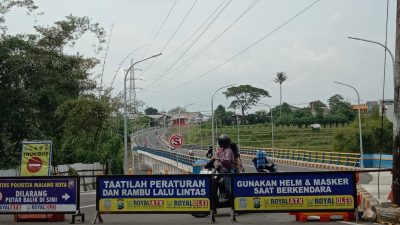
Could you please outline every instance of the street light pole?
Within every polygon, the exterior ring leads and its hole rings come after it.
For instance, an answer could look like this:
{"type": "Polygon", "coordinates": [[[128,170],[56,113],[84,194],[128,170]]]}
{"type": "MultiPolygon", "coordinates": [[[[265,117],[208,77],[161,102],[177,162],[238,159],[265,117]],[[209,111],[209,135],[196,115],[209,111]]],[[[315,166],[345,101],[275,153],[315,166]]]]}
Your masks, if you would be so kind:
{"type": "Polygon", "coordinates": [[[393,71],[396,71],[394,70],[395,62],[394,57],[391,51],[384,45],[378,42],[365,39],[353,37],[347,37],[350,39],[361,41],[372,43],[379,45],[387,50],[390,55],[392,60],[393,66],[393,71]]]}
{"type": "Polygon", "coordinates": [[[236,108],[235,109],[236,118],[237,126],[237,142],[238,142],[237,144],[240,150],[240,127],[238,115],[236,108]]]}
{"type": "Polygon", "coordinates": [[[213,148],[213,155],[215,155],[215,150],[214,145],[215,141],[214,132],[214,121],[213,104],[213,100],[215,95],[219,90],[229,87],[234,86],[232,85],[226,85],[228,86],[224,86],[217,89],[213,94],[211,100],[211,104],[212,120],[212,140],[211,144],[213,148]]]}
{"type": "Polygon", "coordinates": [[[126,71],[124,79],[124,174],[128,174],[128,151],[127,140],[128,136],[127,127],[127,103],[126,84],[127,76],[129,72],[135,65],[139,63],[155,57],[157,57],[161,55],[161,53],[149,57],[138,61],[132,64],[126,71]]]}
{"type": "MultiPolygon", "coordinates": [[[[392,182],[393,204],[400,204],[400,188],[400,183],[395,181],[400,179],[400,171],[399,166],[400,162],[399,139],[399,128],[400,130],[399,121],[398,110],[399,104],[399,96],[398,92],[399,88],[399,83],[398,68],[397,64],[399,63],[398,58],[399,60],[398,54],[396,60],[391,51],[383,44],[378,42],[360,38],[352,37],[347,37],[350,39],[367,42],[371,43],[376,44],[384,48],[389,54],[392,60],[393,75],[394,81],[394,110],[396,121],[395,120],[394,125],[393,146],[393,153],[392,151],[393,158],[393,162],[392,166],[393,170],[392,182]]],[[[398,53],[399,48],[399,40],[400,42],[399,35],[399,17],[397,17],[396,24],[396,53],[398,53]]],[[[378,178],[378,197],[380,196],[379,185],[379,175],[378,178]]],[[[397,10],[398,14],[400,8],[398,3],[397,10]]]]}
{"type": "Polygon", "coordinates": [[[361,120],[361,116],[360,101],[360,97],[358,92],[353,86],[346,84],[340,82],[334,81],[334,83],[345,86],[352,88],[356,93],[358,98],[358,117],[359,133],[360,151],[361,156],[360,163],[360,168],[364,168],[363,157],[363,148],[362,137],[361,120]]]}

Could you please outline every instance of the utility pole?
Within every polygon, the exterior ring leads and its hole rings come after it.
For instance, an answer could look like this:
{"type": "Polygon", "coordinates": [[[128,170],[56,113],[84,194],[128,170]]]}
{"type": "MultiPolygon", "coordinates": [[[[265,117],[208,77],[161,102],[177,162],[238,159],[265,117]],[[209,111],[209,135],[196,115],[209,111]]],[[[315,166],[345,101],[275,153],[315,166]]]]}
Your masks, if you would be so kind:
{"type": "Polygon", "coordinates": [[[392,183],[393,203],[400,206],[400,101],[400,73],[399,69],[400,59],[400,6],[400,0],[397,0],[396,15],[396,33],[395,50],[395,54],[394,75],[395,73],[394,82],[394,108],[397,126],[394,135],[393,158],[393,172],[392,183]]]}

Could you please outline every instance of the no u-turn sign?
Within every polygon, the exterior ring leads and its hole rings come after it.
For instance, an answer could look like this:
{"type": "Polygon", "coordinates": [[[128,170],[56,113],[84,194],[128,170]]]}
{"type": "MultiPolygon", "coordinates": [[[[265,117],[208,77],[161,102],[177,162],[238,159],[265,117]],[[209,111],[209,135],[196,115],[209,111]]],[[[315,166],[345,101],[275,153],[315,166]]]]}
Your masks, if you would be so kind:
{"type": "Polygon", "coordinates": [[[183,144],[183,140],[182,136],[179,135],[179,134],[175,134],[171,136],[169,142],[170,146],[174,149],[181,148],[183,144]]]}

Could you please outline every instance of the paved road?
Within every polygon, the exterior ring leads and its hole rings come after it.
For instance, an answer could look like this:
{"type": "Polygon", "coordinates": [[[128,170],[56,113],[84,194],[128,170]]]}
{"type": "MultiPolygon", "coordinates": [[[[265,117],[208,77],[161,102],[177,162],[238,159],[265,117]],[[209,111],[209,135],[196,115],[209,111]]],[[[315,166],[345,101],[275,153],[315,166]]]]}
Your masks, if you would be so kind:
{"type": "MultiPolygon", "coordinates": [[[[105,224],[150,224],[154,225],[159,224],[177,224],[182,225],[209,224],[210,220],[209,217],[203,218],[195,218],[188,214],[127,214],[109,215],[102,215],[105,224]]],[[[241,214],[237,216],[237,224],[276,224],[285,225],[300,224],[296,222],[294,216],[292,216],[287,213],[263,213],[261,214],[250,213],[246,214],[241,214]]],[[[163,133],[163,129],[156,129],[152,130],[148,129],[144,134],[134,137],[135,141],[138,143],[146,143],[148,147],[151,147],[159,149],[164,149],[168,147],[160,140],[163,133]]],[[[90,224],[96,215],[95,204],[95,192],[87,192],[85,193],[81,193],[81,211],[85,214],[86,220],[85,224],[90,224]]],[[[218,213],[216,217],[216,223],[225,225],[232,224],[229,215],[229,209],[218,209],[218,213]]],[[[284,165],[278,165],[278,171],[284,172],[299,171],[310,171],[317,170],[312,168],[296,167],[284,165]]],[[[0,224],[14,224],[12,215],[0,215],[0,224]]],[[[250,160],[244,159],[243,162],[247,172],[255,172],[254,168],[250,160]]],[[[330,225],[357,224],[349,222],[337,221],[326,223],[330,225]]],[[[47,224],[68,224],[71,220],[71,215],[66,215],[66,222],[46,223],[47,224]]],[[[195,151],[195,155],[204,156],[206,152],[204,151],[195,151]]],[[[181,153],[187,154],[188,149],[180,149],[181,153]]],[[[23,224],[39,224],[37,223],[27,222],[23,224]]],[[[324,223],[314,221],[313,223],[324,224],[324,223]]],[[[374,224],[372,223],[362,223],[365,224],[374,224]]]]}
{"type": "MultiPolygon", "coordinates": [[[[166,225],[164,224],[173,225],[186,225],[207,224],[211,223],[209,217],[203,218],[195,218],[188,214],[121,214],[115,215],[109,214],[105,214],[101,216],[104,220],[104,224],[113,224],[117,225],[128,224],[138,224],[145,225],[149,224],[154,225],[166,225]]],[[[242,214],[237,216],[237,224],[248,224],[261,225],[272,224],[287,225],[300,224],[296,222],[294,216],[292,216],[287,213],[262,213],[258,214],[252,213],[242,214]]],[[[96,215],[95,204],[95,192],[81,193],[81,210],[85,215],[85,224],[90,224],[96,215]]],[[[227,225],[231,225],[228,209],[218,209],[218,213],[216,217],[216,224],[227,225]]],[[[0,224],[20,224],[22,223],[13,222],[13,215],[0,215],[0,224]]],[[[66,215],[66,221],[62,222],[46,222],[45,225],[69,224],[71,220],[71,215],[66,215]]],[[[331,225],[356,224],[357,223],[353,223],[338,221],[325,223],[331,225]]],[[[39,224],[43,224],[43,222],[24,222],[23,225],[39,224]]],[[[309,222],[320,224],[326,224],[319,222],[317,219],[309,222]]],[[[365,224],[373,224],[371,223],[362,223],[365,224]]],[[[81,223],[79,220],[77,224],[81,223]]]]}

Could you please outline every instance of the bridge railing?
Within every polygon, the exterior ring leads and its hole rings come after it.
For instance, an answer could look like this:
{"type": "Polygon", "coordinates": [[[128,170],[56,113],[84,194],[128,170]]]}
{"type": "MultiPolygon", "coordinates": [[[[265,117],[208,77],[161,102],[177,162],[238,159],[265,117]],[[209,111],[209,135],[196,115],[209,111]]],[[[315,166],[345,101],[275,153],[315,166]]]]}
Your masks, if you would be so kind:
{"type": "MultiPolygon", "coordinates": [[[[329,164],[347,166],[359,167],[360,159],[360,154],[356,153],[331,152],[321,151],[298,150],[296,149],[280,149],[249,147],[241,147],[240,151],[242,155],[256,156],[256,150],[264,150],[267,154],[268,157],[309,162],[329,164]]],[[[172,151],[160,150],[137,146],[136,149],[148,152],[152,154],[167,158],[178,162],[187,165],[192,165],[193,162],[200,159],[204,159],[204,157],[190,156],[186,154],[179,153],[172,151]]]]}
{"type": "Polygon", "coordinates": [[[245,147],[241,147],[241,154],[250,155],[255,155],[257,150],[264,150],[267,154],[268,157],[280,158],[285,159],[320,163],[340,165],[349,166],[359,167],[360,157],[361,155],[357,153],[330,152],[322,151],[296,150],[298,149],[277,149],[267,148],[245,147]]]}
{"type": "Polygon", "coordinates": [[[156,149],[149,148],[145,147],[138,146],[133,148],[135,149],[133,150],[139,150],[147,152],[151,154],[166,158],[183,164],[188,165],[192,165],[194,161],[201,159],[205,159],[200,157],[194,156],[190,156],[187,154],[178,153],[173,151],[160,150],[156,149]]]}

